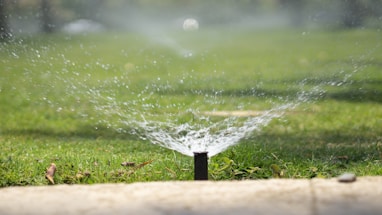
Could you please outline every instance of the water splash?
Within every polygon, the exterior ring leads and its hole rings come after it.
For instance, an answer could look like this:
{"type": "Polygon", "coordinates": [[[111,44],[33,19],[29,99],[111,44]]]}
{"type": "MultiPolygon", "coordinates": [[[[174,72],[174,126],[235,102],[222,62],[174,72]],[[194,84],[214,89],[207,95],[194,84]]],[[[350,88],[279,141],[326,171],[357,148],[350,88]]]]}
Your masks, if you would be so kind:
{"type": "MultiPolygon", "coordinates": [[[[103,95],[98,90],[89,90],[88,92],[93,99],[97,112],[101,114],[102,122],[110,127],[116,128],[120,132],[127,133],[131,133],[160,146],[177,151],[188,156],[193,156],[193,152],[202,152],[207,151],[210,157],[222,152],[231,146],[238,144],[241,140],[247,137],[256,131],[260,131],[264,127],[268,125],[273,119],[282,117],[287,111],[297,107],[300,103],[309,101],[315,95],[319,94],[319,88],[317,92],[305,91],[298,93],[296,100],[279,104],[268,110],[262,111],[250,116],[212,116],[197,110],[189,110],[188,114],[192,115],[192,120],[180,123],[176,121],[180,114],[170,114],[166,120],[161,119],[157,121],[158,114],[149,114],[150,110],[161,107],[149,102],[149,97],[154,94],[146,92],[151,92],[150,88],[147,88],[137,96],[141,99],[126,101],[118,101],[112,97],[103,95]],[[148,112],[141,111],[142,108],[147,110],[148,112]]],[[[173,104],[181,106],[181,104],[173,104]]]]}
{"type": "MultiPolygon", "coordinates": [[[[259,115],[260,116],[248,117],[243,122],[237,117],[229,117],[206,126],[194,125],[186,123],[185,124],[177,125],[173,123],[160,123],[153,121],[149,121],[135,122],[135,124],[142,128],[144,137],[148,139],[153,143],[171,149],[192,157],[194,152],[208,152],[208,155],[211,157],[225,150],[229,147],[238,144],[240,140],[246,137],[255,131],[258,131],[269,123],[273,119],[282,116],[284,111],[295,105],[291,103],[288,103],[264,112],[259,115]]],[[[132,122],[126,122],[126,124],[130,124],[132,122]]]]}

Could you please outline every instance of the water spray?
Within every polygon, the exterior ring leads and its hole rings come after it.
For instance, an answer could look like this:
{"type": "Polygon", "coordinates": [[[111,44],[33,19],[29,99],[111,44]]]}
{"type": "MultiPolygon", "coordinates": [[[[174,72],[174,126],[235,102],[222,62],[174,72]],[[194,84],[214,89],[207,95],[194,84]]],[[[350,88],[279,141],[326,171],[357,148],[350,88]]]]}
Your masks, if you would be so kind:
{"type": "Polygon", "coordinates": [[[199,29],[199,23],[196,19],[192,18],[188,18],[184,20],[183,25],[183,30],[188,31],[195,31],[199,29]]]}
{"type": "Polygon", "coordinates": [[[208,180],[208,152],[194,152],[194,180],[208,180]]]}

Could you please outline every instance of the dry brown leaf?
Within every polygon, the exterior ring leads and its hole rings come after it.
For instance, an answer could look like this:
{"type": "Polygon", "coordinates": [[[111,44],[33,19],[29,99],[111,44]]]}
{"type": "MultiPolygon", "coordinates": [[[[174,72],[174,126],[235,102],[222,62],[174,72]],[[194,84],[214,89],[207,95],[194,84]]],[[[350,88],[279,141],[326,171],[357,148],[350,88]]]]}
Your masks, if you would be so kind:
{"type": "Polygon", "coordinates": [[[54,181],[54,175],[56,171],[56,165],[53,163],[51,163],[49,168],[47,169],[45,177],[49,182],[49,183],[53,185],[55,184],[54,181]]]}

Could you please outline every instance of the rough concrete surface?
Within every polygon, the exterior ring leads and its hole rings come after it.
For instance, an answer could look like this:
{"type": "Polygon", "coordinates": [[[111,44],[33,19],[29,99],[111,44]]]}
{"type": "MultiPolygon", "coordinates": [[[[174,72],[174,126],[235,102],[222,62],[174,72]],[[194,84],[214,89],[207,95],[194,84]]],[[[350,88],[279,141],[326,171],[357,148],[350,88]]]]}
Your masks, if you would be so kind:
{"type": "Polygon", "coordinates": [[[38,186],[0,188],[0,215],[28,214],[32,215],[91,214],[180,214],[184,215],[201,214],[238,214],[278,214],[289,215],[310,214],[314,215],[329,214],[347,215],[358,214],[368,214],[373,215],[382,214],[382,177],[360,177],[353,183],[341,183],[334,179],[315,179],[309,180],[279,179],[236,181],[180,181],[120,184],[72,185],[38,186]]]}

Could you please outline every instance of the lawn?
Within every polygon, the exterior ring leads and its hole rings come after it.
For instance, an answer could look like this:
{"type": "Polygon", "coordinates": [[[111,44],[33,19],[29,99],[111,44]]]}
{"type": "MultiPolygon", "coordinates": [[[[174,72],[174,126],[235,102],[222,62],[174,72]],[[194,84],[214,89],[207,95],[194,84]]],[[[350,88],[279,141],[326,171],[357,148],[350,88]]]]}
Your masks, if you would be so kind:
{"type": "Polygon", "coordinates": [[[203,124],[205,119],[220,120],[224,117],[201,116],[204,111],[265,110],[287,103],[295,103],[294,107],[231,147],[209,160],[209,178],[215,180],[281,178],[293,178],[334,177],[344,172],[352,172],[358,175],[382,175],[382,62],[381,31],[370,29],[327,31],[274,30],[207,29],[194,32],[172,32],[149,34],[112,32],[86,35],[40,35],[16,38],[12,41],[0,44],[0,145],[0,186],[31,185],[49,184],[44,175],[51,162],[56,164],[55,184],[80,184],[172,180],[193,180],[193,158],[152,143],[139,135],[143,131],[129,122],[148,120],[173,123],[179,125],[186,123],[203,124]],[[120,165],[125,162],[131,165],[120,165]]]}

